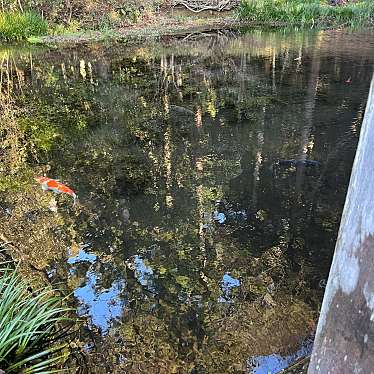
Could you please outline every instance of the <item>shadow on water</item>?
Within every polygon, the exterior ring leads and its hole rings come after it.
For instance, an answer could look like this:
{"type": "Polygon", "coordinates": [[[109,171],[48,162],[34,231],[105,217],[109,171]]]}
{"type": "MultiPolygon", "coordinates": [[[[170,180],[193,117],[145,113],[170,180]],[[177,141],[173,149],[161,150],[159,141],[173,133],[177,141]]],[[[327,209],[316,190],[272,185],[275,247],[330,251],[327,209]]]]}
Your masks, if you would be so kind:
{"type": "Polygon", "coordinates": [[[254,31],[240,34],[228,32],[128,47],[121,45],[89,45],[67,50],[22,50],[1,48],[1,128],[0,213],[1,241],[13,243],[11,255],[20,262],[21,271],[37,284],[56,283],[69,295],[83,323],[73,343],[85,354],[89,372],[164,373],[277,373],[309,353],[331,260],[366,101],[373,62],[371,33],[338,31],[299,33],[273,33],[254,31]],[[71,198],[42,191],[34,182],[34,177],[43,174],[63,181],[77,192],[80,204],[72,206],[71,198]]]}

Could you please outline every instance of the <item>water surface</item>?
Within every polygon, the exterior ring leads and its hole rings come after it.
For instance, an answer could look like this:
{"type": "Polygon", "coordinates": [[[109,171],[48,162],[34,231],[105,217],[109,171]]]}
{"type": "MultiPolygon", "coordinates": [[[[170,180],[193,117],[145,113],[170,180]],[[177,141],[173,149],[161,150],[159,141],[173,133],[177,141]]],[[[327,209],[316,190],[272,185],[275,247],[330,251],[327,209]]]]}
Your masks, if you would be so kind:
{"type": "Polygon", "coordinates": [[[22,260],[23,271],[37,282],[51,282],[72,295],[71,302],[84,322],[75,343],[88,372],[109,373],[276,373],[300,357],[308,355],[334,247],[373,69],[373,33],[339,31],[299,33],[280,33],[219,31],[129,47],[122,45],[90,45],[64,50],[1,47],[1,99],[3,103],[0,192],[0,233],[18,246],[14,257],[22,260]],[[42,174],[61,180],[78,192],[80,204],[73,208],[70,197],[43,192],[32,178],[42,174]]]}

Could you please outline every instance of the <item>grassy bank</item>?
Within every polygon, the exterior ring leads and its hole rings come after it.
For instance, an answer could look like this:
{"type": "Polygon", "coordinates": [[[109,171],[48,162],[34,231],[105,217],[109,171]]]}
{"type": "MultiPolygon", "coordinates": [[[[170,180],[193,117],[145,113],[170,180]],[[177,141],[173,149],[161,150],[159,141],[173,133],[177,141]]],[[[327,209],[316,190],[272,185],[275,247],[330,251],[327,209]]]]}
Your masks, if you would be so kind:
{"type": "Polygon", "coordinates": [[[130,0],[125,2],[122,0],[89,0],[85,1],[77,0],[38,0],[37,2],[29,0],[7,0],[2,2],[0,13],[0,40],[15,40],[26,39],[31,36],[47,35],[59,35],[74,32],[101,31],[116,30],[140,24],[147,24],[156,20],[156,16],[160,15],[160,10],[164,0],[130,0]]]}
{"type": "Polygon", "coordinates": [[[345,5],[335,6],[328,5],[328,0],[243,0],[238,8],[230,15],[218,13],[208,17],[199,16],[194,13],[187,14],[182,17],[169,12],[164,0],[144,0],[137,2],[129,2],[123,5],[123,1],[115,0],[109,3],[99,0],[93,0],[86,2],[71,0],[68,7],[60,0],[40,0],[37,7],[24,0],[23,7],[5,9],[0,15],[0,40],[15,40],[30,39],[45,35],[52,36],[52,38],[44,38],[41,42],[87,41],[107,39],[120,39],[125,40],[139,37],[144,38],[145,33],[150,33],[149,37],[164,35],[171,35],[183,29],[190,30],[196,27],[209,29],[212,24],[223,27],[233,27],[239,24],[286,27],[327,27],[374,26],[374,0],[353,0],[345,5]],[[33,9],[26,12],[22,9],[33,9]]]}
{"type": "Polygon", "coordinates": [[[41,16],[36,13],[32,11],[21,12],[17,11],[8,11],[6,12],[0,12],[0,39],[7,40],[19,40],[26,39],[31,36],[46,35],[48,28],[48,24],[41,16]]]}
{"type": "Polygon", "coordinates": [[[278,26],[324,27],[330,27],[349,26],[353,27],[360,26],[370,26],[374,25],[374,2],[371,0],[365,0],[354,2],[339,6],[334,6],[328,5],[327,1],[313,0],[243,0],[238,10],[240,19],[258,24],[278,26]]]}
{"type": "Polygon", "coordinates": [[[57,368],[61,362],[65,345],[56,341],[61,332],[61,324],[66,320],[67,308],[62,306],[61,299],[55,295],[51,290],[45,289],[35,293],[30,292],[28,285],[19,277],[13,269],[2,267],[0,271],[0,373],[48,373],[57,368]]]}

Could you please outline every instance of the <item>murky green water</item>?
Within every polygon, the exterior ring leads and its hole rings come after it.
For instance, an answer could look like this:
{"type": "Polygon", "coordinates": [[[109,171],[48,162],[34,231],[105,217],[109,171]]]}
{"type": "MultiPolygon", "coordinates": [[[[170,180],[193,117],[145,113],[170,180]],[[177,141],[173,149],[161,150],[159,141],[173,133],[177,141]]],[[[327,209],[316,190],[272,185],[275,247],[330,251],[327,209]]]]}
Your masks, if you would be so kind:
{"type": "Polygon", "coordinates": [[[21,260],[22,271],[37,283],[49,282],[72,294],[71,300],[83,322],[74,343],[76,355],[71,361],[91,373],[257,373],[277,372],[299,357],[308,355],[330,264],[373,69],[374,34],[357,32],[269,33],[228,31],[187,36],[179,39],[129,47],[120,44],[83,46],[65,50],[0,47],[2,95],[0,205],[1,237],[13,242],[12,256],[21,260]],[[61,180],[78,194],[80,203],[73,208],[71,198],[42,191],[33,178],[41,174],[61,180]]]}

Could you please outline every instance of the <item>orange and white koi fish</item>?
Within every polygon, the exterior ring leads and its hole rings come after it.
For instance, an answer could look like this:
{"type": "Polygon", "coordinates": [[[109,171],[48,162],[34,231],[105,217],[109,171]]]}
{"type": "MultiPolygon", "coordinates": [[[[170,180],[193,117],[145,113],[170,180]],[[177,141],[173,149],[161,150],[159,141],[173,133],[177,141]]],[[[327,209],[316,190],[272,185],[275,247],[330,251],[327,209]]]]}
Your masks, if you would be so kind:
{"type": "Polygon", "coordinates": [[[73,206],[75,206],[77,202],[78,197],[74,191],[70,188],[57,180],[46,177],[36,177],[35,180],[40,183],[43,190],[46,191],[50,190],[56,193],[65,193],[73,197],[74,201],[73,206]]]}

